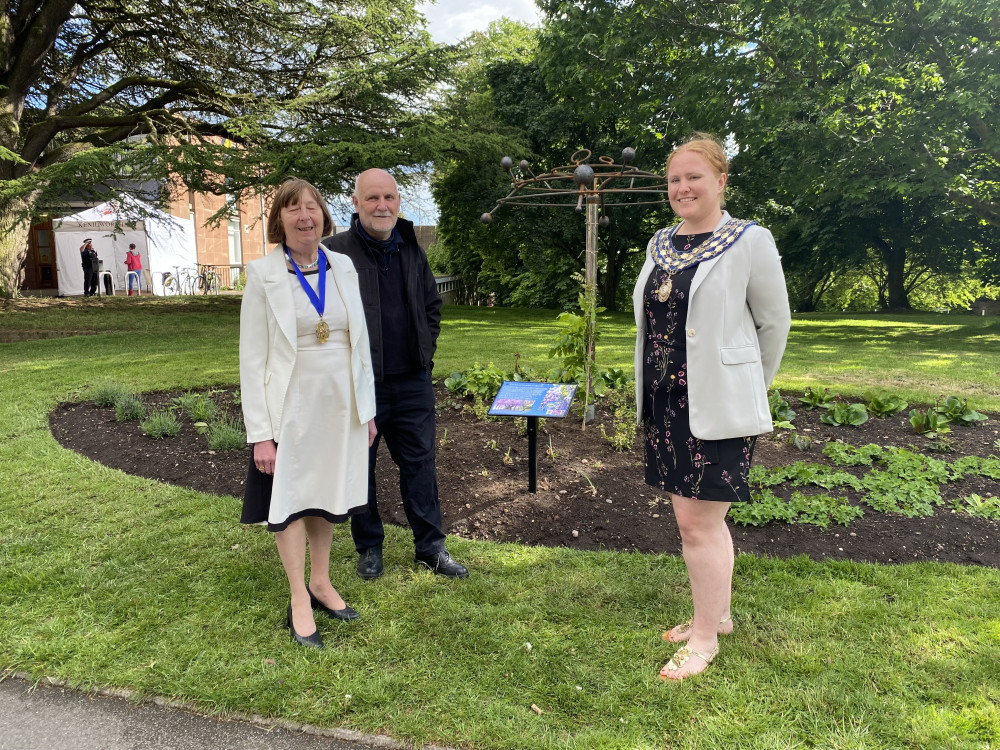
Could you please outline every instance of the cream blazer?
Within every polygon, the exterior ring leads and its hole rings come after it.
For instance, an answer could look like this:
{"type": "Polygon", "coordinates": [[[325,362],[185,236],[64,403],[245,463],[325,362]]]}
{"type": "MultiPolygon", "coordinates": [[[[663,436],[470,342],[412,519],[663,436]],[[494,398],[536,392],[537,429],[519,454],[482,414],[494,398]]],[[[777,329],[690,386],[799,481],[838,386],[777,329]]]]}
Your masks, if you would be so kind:
{"type": "MultiPolygon", "coordinates": [[[[748,228],[735,243],[722,254],[699,264],[689,291],[686,330],[690,429],[694,437],[714,440],[762,434],[773,430],[766,391],[778,371],[790,327],[790,311],[780,258],[770,231],[755,224],[748,228]]],[[[641,424],[643,403],[643,362],[646,326],[643,293],[647,280],[655,265],[651,255],[652,243],[650,239],[645,260],[632,295],[637,332],[634,360],[637,420],[641,424]]],[[[717,228],[732,218],[726,211],[717,228]]]]}
{"type": "MultiPolygon", "coordinates": [[[[283,250],[277,246],[270,254],[247,264],[246,283],[241,306],[239,352],[242,409],[249,444],[272,439],[280,443],[283,405],[296,359],[297,339],[294,301],[283,250]]],[[[365,424],[374,417],[376,408],[373,373],[368,335],[356,271],[351,260],[342,254],[324,250],[333,279],[346,306],[350,336],[353,391],[360,422],[365,424]]]]}

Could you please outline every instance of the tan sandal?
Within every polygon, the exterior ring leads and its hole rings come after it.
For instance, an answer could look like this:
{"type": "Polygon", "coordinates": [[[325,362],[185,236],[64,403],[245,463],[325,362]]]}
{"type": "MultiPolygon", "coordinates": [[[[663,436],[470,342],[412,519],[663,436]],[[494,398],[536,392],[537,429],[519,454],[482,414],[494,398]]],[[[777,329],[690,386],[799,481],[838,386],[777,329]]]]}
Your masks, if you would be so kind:
{"type": "Polygon", "coordinates": [[[661,680],[665,680],[669,679],[680,680],[686,679],[690,674],[683,677],[671,677],[669,673],[679,671],[689,660],[692,656],[696,656],[704,660],[707,667],[719,653],[719,647],[717,643],[710,653],[706,654],[695,651],[685,644],[678,649],[673,656],[661,670],[659,676],[661,680]]]}
{"type": "MultiPolygon", "coordinates": [[[[662,633],[661,639],[668,642],[675,643],[682,642],[688,638],[681,638],[675,639],[672,635],[676,631],[680,630],[680,632],[690,631],[693,626],[693,620],[689,619],[662,633]]],[[[732,621],[732,616],[730,615],[720,620],[719,624],[722,625],[732,621]]],[[[728,635],[729,633],[720,631],[718,635],[728,635]]]]}

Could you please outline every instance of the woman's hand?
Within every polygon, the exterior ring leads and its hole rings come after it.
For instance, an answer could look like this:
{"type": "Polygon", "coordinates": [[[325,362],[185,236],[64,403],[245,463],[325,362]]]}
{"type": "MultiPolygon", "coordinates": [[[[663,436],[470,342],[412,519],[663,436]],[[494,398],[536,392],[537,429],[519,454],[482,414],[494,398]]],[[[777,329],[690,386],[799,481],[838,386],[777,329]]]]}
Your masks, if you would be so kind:
{"type": "Polygon", "coordinates": [[[276,455],[276,444],[273,439],[260,442],[254,444],[253,452],[254,462],[259,471],[270,476],[274,474],[276,455]]]}
{"type": "Polygon", "coordinates": [[[369,448],[373,445],[377,432],[375,425],[374,419],[368,420],[369,448]]]}

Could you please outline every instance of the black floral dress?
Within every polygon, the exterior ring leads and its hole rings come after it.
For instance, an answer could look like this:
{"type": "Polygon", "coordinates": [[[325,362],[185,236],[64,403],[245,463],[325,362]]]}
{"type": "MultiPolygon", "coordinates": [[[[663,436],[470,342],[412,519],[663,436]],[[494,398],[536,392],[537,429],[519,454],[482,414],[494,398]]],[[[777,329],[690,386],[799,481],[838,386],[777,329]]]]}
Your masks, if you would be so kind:
{"type": "MultiPolygon", "coordinates": [[[[645,482],[673,494],[710,501],[745,502],[750,500],[748,477],[756,436],[704,441],[693,436],[689,425],[686,350],[685,335],[689,292],[698,264],[671,274],[658,267],[654,268],[646,283],[644,297],[646,324],[643,379],[643,429],[645,448],[645,482]],[[669,278],[673,285],[665,302],[659,302],[657,291],[669,278]]],[[[686,245],[696,246],[707,239],[711,233],[689,237],[686,245]]],[[[675,246],[681,240],[674,236],[675,246]]]]}

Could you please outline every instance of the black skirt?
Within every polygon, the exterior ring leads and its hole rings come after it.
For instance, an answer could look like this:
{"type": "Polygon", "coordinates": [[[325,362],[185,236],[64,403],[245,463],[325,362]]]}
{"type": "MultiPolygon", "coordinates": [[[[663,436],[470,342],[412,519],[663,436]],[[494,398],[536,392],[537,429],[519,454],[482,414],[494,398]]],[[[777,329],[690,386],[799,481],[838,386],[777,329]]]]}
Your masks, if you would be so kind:
{"type": "Polygon", "coordinates": [[[273,475],[263,473],[256,467],[251,447],[249,465],[240,522],[246,524],[266,524],[268,531],[277,532],[285,530],[292,522],[305,517],[320,517],[331,523],[343,523],[353,515],[358,515],[367,511],[369,506],[363,505],[351,508],[347,514],[336,515],[320,509],[308,509],[291,515],[279,524],[267,523],[269,513],[273,481],[273,475]]]}

